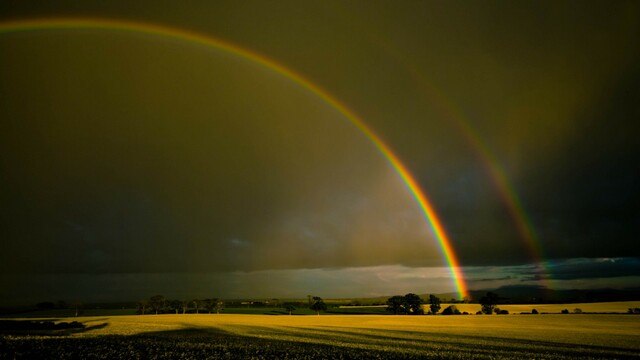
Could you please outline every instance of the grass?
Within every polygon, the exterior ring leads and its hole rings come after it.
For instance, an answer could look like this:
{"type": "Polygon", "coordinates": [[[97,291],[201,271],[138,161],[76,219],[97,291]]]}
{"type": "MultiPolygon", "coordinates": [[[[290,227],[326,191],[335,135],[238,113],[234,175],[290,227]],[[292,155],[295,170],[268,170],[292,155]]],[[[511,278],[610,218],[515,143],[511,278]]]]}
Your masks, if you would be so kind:
{"type": "Polygon", "coordinates": [[[467,358],[490,359],[525,358],[552,359],[607,358],[640,358],[640,315],[578,315],[444,316],[339,315],[329,316],[276,316],[241,314],[187,314],[181,315],[116,316],[61,319],[57,321],[78,321],[86,325],[86,331],[64,336],[19,336],[7,334],[0,336],[0,358],[37,358],[57,357],[80,358],[184,358],[188,359],[211,358],[400,358],[467,358]]]}

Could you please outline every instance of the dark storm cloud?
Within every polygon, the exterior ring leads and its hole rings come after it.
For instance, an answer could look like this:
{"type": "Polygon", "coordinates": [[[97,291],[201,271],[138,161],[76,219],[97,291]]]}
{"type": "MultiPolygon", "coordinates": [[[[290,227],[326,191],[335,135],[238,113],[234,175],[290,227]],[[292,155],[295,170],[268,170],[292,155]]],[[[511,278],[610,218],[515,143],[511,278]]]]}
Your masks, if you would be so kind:
{"type": "Polygon", "coordinates": [[[599,278],[636,277],[640,276],[640,259],[636,258],[609,258],[591,259],[580,258],[554,262],[549,262],[546,266],[549,270],[543,274],[538,271],[529,272],[525,271],[522,274],[535,280],[545,279],[560,280],[592,279],[599,278]]]}
{"type": "Polygon", "coordinates": [[[172,45],[163,39],[92,31],[59,32],[7,35],[3,40],[3,69],[8,69],[2,79],[2,124],[0,162],[2,173],[2,236],[2,270],[7,272],[104,273],[253,270],[355,266],[401,263],[441,265],[438,248],[409,192],[384,158],[342,115],[305,89],[287,79],[234,56],[188,44],[172,45]],[[42,56],[54,50],[55,56],[42,56]]]}
{"type": "MultiPolygon", "coordinates": [[[[410,194],[371,144],[321,101],[299,87],[274,74],[215,51],[141,35],[82,31],[0,35],[0,127],[1,271],[69,273],[219,271],[341,267],[398,264],[418,267],[442,264],[442,257],[410,194]]],[[[179,6],[162,2],[60,2],[52,3],[1,2],[0,18],[15,19],[37,16],[94,16],[145,21],[207,33],[265,55],[306,76],[355,111],[396,151],[433,203],[464,266],[478,266],[477,280],[514,281],[526,272],[507,269],[546,259],[640,257],[635,241],[640,224],[638,105],[640,98],[640,10],[637,2],[461,2],[333,2],[193,1],[179,6]],[[517,227],[490,172],[501,169],[521,201],[545,259],[536,258],[517,227]],[[459,130],[461,120],[481,142],[475,144],[459,130]],[[494,274],[483,276],[491,266],[501,267],[494,274]]],[[[588,267],[636,271],[634,265],[606,265],[587,259],[580,265],[557,265],[558,276],[596,275],[588,267]]]]}

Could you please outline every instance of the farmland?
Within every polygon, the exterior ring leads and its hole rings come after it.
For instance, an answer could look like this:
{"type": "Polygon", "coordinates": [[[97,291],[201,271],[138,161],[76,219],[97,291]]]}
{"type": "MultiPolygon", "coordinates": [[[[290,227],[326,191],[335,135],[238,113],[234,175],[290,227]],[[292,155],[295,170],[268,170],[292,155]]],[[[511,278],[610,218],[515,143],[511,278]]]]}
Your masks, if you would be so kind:
{"type": "Polygon", "coordinates": [[[0,339],[0,358],[56,357],[87,358],[287,358],[470,358],[486,359],[515,358],[565,359],[586,358],[640,358],[640,315],[574,315],[444,316],[340,315],[328,316],[286,316],[222,314],[218,315],[171,315],[81,317],[57,321],[78,321],[86,326],[83,331],[51,333],[47,336],[30,336],[5,334],[0,339]]]}

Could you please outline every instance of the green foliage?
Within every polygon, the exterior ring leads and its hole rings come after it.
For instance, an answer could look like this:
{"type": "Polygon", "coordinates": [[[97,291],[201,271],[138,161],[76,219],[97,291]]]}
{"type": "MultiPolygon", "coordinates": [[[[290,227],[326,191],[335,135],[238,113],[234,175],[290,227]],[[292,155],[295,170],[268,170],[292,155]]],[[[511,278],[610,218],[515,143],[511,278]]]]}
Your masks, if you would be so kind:
{"type": "Polygon", "coordinates": [[[296,308],[293,303],[285,303],[283,307],[284,307],[285,311],[287,311],[290,316],[295,309],[296,311],[296,308]]]}
{"type": "Polygon", "coordinates": [[[436,296],[432,294],[430,296],[429,294],[430,313],[432,314],[436,314],[440,311],[441,307],[441,303],[440,299],[436,296]]]}
{"type": "Polygon", "coordinates": [[[403,296],[394,296],[388,299],[387,304],[387,310],[395,315],[404,314],[417,315],[421,315],[425,313],[422,307],[423,302],[421,298],[417,294],[410,293],[403,296]]]}
{"type": "Polygon", "coordinates": [[[407,307],[407,313],[411,315],[423,315],[424,311],[422,306],[423,302],[421,298],[418,295],[411,293],[404,295],[407,307]]]}
{"type": "Polygon", "coordinates": [[[178,314],[182,309],[182,301],[178,300],[171,300],[166,302],[167,310],[171,312],[175,312],[175,314],[178,314]]]}
{"type": "Polygon", "coordinates": [[[450,305],[442,311],[442,315],[460,315],[461,313],[457,308],[455,305],[450,305]]]}
{"type": "Polygon", "coordinates": [[[315,311],[316,311],[317,315],[319,315],[321,311],[325,311],[327,310],[327,306],[324,302],[320,297],[315,296],[312,298],[312,302],[310,308],[315,311]]]}
{"type": "Polygon", "coordinates": [[[498,295],[492,292],[487,292],[485,296],[484,296],[480,299],[481,309],[482,313],[490,315],[491,314],[493,314],[495,308],[498,303],[499,299],[498,295]]]}
{"type": "Polygon", "coordinates": [[[397,295],[388,299],[387,304],[387,310],[395,315],[406,314],[406,303],[405,298],[406,297],[397,295]]]}
{"type": "Polygon", "coordinates": [[[166,300],[163,295],[154,295],[149,299],[148,304],[149,308],[156,314],[162,310],[163,310],[165,306],[166,300]]]}

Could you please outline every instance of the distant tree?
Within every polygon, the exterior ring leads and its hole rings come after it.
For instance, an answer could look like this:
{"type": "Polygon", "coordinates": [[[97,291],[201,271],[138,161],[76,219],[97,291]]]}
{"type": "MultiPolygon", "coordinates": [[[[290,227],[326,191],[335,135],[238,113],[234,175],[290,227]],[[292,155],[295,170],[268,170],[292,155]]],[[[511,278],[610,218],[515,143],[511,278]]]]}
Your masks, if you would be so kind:
{"type": "Polygon", "coordinates": [[[492,314],[497,304],[499,299],[498,295],[492,292],[487,292],[485,296],[484,296],[480,299],[481,309],[482,313],[487,314],[492,314]]]}
{"type": "Polygon", "coordinates": [[[150,309],[155,312],[157,316],[158,312],[164,309],[166,300],[163,295],[154,295],[149,299],[148,304],[150,309]]]}
{"type": "Polygon", "coordinates": [[[581,308],[575,308],[573,311],[574,314],[582,314],[583,312],[581,308]]]}
{"type": "Polygon", "coordinates": [[[534,307],[534,309],[532,309],[531,314],[539,314],[538,309],[537,311],[534,307]]]}
{"type": "Polygon", "coordinates": [[[397,295],[392,297],[387,300],[387,310],[395,315],[404,314],[406,313],[406,303],[405,298],[406,297],[397,295]]]}
{"type": "Polygon", "coordinates": [[[315,296],[313,298],[313,302],[311,306],[311,309],[317,312],[317,315],[320,315],[320,311],[326,311],[327,307],[327,306],[322,299],[322,298],[315,296]]]}
{"type": "Polygon", "coordinates": [[[189,307],[192,301],[190,300],[183,300],[181,301],[182,309],[182,313],[185,314],[189,309],[189,307]]]}
{"type": "Polygon", "coordinates": [[[435,315],[436,314],[440,311],[441,307],[441,303],[439,298],[436,296],[432,294],[433,295],[429,295],[430,312],[435,315]]]}
{"type": "Polygon", "coordinates": [[[199,309],[202,304],[202,301],[198,299],[193,299],[191,302],[195,308],[196,314],[199,314],[199,309]]]}
{"type": "Polygon", "coordinates": [[[450,305],[442,311],[442,315],[459,315],[461,314],[459,310],[455,305],[450,305]]]}
{"type": "Polygon", "coordinates": [[[286,311],[291,315],[294,310],[296,310],[296,308],[294,304],[292,303],[284,303],[283,306],[286,311]]]}
{"type": "Polygon", "coordinates": [[[201,306],[210,314],[213,312],[215,303],[218,300],[216,299],[205,299],[201,300],[201,306]]]}
{"type": "Polygon", "coordinates": [[[406,307],[407,305],[406,313],[413,315],[423,315],[424,311],[422,306],[423,302],[421,298],[418,295],[411,293],[404,295],[406,307]]]}
{"type": "Polygon", "coordinates": [[[496,307],[496,314],[503,315],[508,315],[509,313],[509,311],[505,309],[497,309],[496,307]]]}
{"type": "Polygon", "coordinates": [[[168,306],[171,311],[175,311],[175,314],[178,314],[181,309],[182,311],[182,301],[178,300],[170,300],[172,301],[168,301],[168,306]]]}
{"type": "Polygon", "coordinates": [[[144,315],[145,315],[147,309],[149,304],[148,305],[148,300],[141,300],[137,302],[137,314],[144,315]]]}
{"type": "Polygon", "coordinates": [[[561,314],[569,314],[569,310],[567,309],[563,309],[561,312],[561,314]]]}
{"type": "Polygon", "coordinates": [[[41,302],[37,304],[36,305],[37,308],[43,310],[50,310],[54,308],[55,306],[56,305],[52,302],[48,302],[41,302]]]}
{"type": "Polygon", "coordinates": [[[218,299],[214,299],[213,309],[218,315],[224,308],[224,303],[222,300],[218,299]]]}

